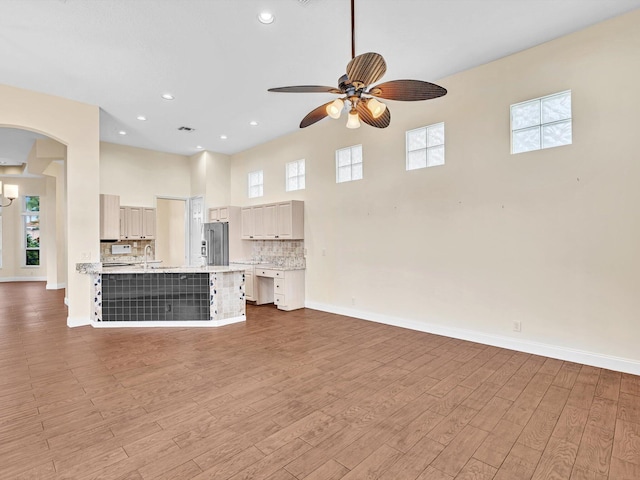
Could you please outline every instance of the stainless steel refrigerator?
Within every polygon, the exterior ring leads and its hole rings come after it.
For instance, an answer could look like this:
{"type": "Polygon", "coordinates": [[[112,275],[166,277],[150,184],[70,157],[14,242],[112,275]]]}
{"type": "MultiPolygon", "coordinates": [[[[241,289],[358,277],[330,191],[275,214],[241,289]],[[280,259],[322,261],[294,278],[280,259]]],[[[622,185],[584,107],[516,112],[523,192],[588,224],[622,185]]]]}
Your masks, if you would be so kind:
{"type": "Polygon", "coordinates": [[[228,222],[203,223],[203,230],[201,254],[206,258],[207,265],[225,266],[229,266],[229,237],[228,222]]]}

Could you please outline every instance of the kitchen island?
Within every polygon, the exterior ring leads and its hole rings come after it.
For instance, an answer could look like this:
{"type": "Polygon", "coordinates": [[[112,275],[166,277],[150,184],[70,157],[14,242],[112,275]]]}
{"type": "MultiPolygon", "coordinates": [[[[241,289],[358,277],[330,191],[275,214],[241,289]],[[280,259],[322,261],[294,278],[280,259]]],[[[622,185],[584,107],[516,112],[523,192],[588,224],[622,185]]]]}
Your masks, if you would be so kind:
{"type": "Polygon", "coordinates": [[[80,273],[89,274],[92,278],[92,327],[183,327],[187,326],[214,327],[245,321],[245,277],[243,268],[223,266],[191,267],[150,267],[136,266],[106,267],[99,263],[77,264],[76,268],[80,273]]]}

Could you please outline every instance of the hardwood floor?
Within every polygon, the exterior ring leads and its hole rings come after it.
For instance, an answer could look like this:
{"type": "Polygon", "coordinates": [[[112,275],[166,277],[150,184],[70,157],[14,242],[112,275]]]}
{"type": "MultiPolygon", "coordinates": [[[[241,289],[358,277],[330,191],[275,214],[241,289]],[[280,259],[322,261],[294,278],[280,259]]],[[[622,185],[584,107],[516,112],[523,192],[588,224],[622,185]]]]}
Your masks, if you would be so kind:
{"type": "Polygon", "coordinates": [[[640,377],[309,310],[282,312],[270,307],[248,307],[248,322],[215,329],[132,329],[102,330],[86,327],[68,329],[62,291],[45,291],[43,283],[1,283],[0,288],[0,479],[184,479],[353,480],[357,479],[414,480],[523,480],[527,479],[610,480],[640,480],[640,377]]]}

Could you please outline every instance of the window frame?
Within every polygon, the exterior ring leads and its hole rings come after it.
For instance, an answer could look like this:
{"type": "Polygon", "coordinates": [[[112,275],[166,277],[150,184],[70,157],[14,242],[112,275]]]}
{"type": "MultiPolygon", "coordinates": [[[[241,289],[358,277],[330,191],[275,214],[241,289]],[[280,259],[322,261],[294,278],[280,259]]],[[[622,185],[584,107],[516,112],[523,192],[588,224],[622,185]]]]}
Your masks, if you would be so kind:
{"type": "Polygon", "coordinates": [[[444,166],[446,162],[446,149],[445,145],[446,141],[445,122],[443,121],[409,130],[405,132],[405,167],[406,171],[410,171],[441,166],[444,166]],[[424,130],[425,134],[425,147],[412,149],[409,148],[409,138],[412,133],[421,131],[424,130]],[[410,168],[409,161],[410,152],[422,151],[420,150],[424,150],[424,165],[416,167],[410,168]],[[429,130],[442,126],[442,143],[440,143],[429,145],[429,130]],[[442,163],[430,164],[429,161],[429,152],[432,152],[442,147],[442,163]]]}
{"type": "Polygon", "coordinates": [[[572,89],[566,90],[535,98],[520,102],[510,105],[510,154],[515,155],[535,151],[551,148],[572,145],[573,141],[573,108],[572,89]],[[569,100],[569,117],[558,119],[546,122],[543,121],[543,101],[555,97],[562,96],[568,94],[569,100]],[[527,126],[514,129],[514,108],[529,104],[533,104],[534,102],[538,103],[539,120],[537,124],[532,124],[527,126]],[[554,125],[562,124],[567,122],[570,127],[570,133],[571,137],[569,142],[558,145],[554,145],[544,146],[544,127],[554,125]],[[516,133],[534,129],[538,127],[538,148],[519,151],[514,151],[514,136],[516,133]]]}
{"type": "Polygon", "coordinates": [[[264,173],[263,169],[249,172],[247,176],[247,183],[248,187],[247,192],[248,198],[259,198],[264,196],[264,173]],[[254,174],[259,174],[260,182],[258,183],[252,183],[252,179],[254,174]],[[253,195],[252,192],[252,188],[256,188],[259,187],[259,194],[253,195]]]}
{"type": "Polygon", "coordinates": [[[288,192],[306,189],[306,162],[304,158],[285,163],[285,190],[288,192]],[[296,165],[296,175],[290,175],[289,169],[291,165],[296,165]],[[290,180],[294,178],[296,179],[296,188],[291,188],[290,180]],[[300,165],[302,165],[304,172],[300,175],[300,165]],[[302,188],[300,185],[302,179],[302,188]]]}
{"type": "Polygon", "coordinates": [[[40,224],[41,217],[40,212],[40,195],[23,195],[21,199],[22,210],[21,214],[22,230],[22,245],[21,249],[23,253],[21,266],[24,268],[40,268],[42,265],[42,240],[40,224]],[[37,217],[39,235],[38,236],[38,247],[28,247],[28,233],[27,228],[29,217],[37,217]],[[38,251],[38,264],[31,265],[27,263],[27,253],[31,251],[38,251]],[[38,197],[38,210],[28,210],[27,206],[28,198],[38,197]]]}
{"type": "Polygon", "coordinates": [[[361,180],[364,178],[364,158],[362,144],[358,144],[338,149],[335,152],[336,178],[336,183],[344,183],[361,180]],[[339,165],[339,157],[340,153],[340,152],[349,151],[349,165],[339,165]],[[339,171],[342,168],[349,166],[349,179],[340,181],[339,171]],[[353,153],[354,149],[360,149],[360,162],[353,162],[353,153]],[[355,165],[360,165],[360,178],[353,178],[354,168],[355,165]]]}

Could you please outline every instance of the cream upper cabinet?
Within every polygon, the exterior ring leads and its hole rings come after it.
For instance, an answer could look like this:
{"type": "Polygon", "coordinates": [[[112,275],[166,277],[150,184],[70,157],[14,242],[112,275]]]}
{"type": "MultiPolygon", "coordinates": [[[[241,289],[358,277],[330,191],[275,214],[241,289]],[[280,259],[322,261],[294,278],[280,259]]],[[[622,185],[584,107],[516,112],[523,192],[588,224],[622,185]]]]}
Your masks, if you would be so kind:
{"type": "Polygon", "coordinates": [[[304,203],[301,201],[289,201],[287,202],[281,202],[277,204],[277,233],[275,237],[277,239],[304,239],[304,203]]]}
{"type": "Polygon", "coordinates": [[[242,208],[242,239],[304,239],[304,202],[300,201],[290,201],[249,207],[242,208]]]}
{"type": "Polygon", "coordinates": [[[142,239],[154,239],[156,234],[156,208],[143,208],[142,225],[142,239]]]}
{"type": "Polygon", "coordinates": [[[156,210],[153,208],[130,206],[122,206],[120,209],[120,240],[155,239],[156,225],[156,210]]]}
{"type": "Polygon", "coordinates": [[[218,222],[216,221],[224,222],[229,221],[230,217],[230,207],[226,206],[224,207],[215,207],[209,209],[209,222],[218,222]]]}
{"type": "Polygon", "coordinates": [[[100,194],[100,240],[116,240],[120,238],[120,198],[116,195],[110,195],[100,194]]]}
{"type": "Polygon", "coordinates": [[[141,239],[143,235],[142,225],[143,213],[143,207],[125,207],[127,210],[127,229],[129,239],[141,239]]]}
{"type": "Polygon", "coordinates": [[[264,216],[264,238],[273,239],[278,237],[278,204],[268,204],[263,206],[264,216]]]}
{"type": "Polygon", "coordinates": [[[251,207],[245,207],[241,209],[241,239],[252,239],[254,231],[253,226],[253,215],[251,207]]]}
{"type": "Polygon", "coordinates": [[[119,209],[120,211],[120,240],[124,240],[128,239],[128,231],[127,222],[126,207],[121,206],[119,209]]]}
{"type": "Polygon", "coordinates": [[[264,206],[262,205],[251,207],[252,212],[253,226],[253,239],[265,239],[264,211],[264,206]]]}
{"type": "Polygon", "coordinates": [[[246,240],[257,239],[264,239],[264,205],[258,205],[260,206],[246,207],[242,208],[241,213],[241,221],[242,225],[241,238],[246,240]]]}

